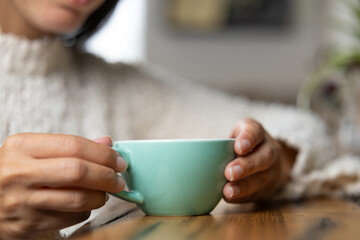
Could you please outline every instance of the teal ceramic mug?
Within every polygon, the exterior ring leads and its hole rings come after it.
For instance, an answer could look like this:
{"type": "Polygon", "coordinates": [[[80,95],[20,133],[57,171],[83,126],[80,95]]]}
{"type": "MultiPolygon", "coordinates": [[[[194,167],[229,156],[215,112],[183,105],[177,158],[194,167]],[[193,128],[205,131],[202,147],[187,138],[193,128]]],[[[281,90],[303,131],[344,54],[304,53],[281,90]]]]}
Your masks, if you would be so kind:
{"type": "Polygon", "coordinates": [[[128,164],[128,168],[122,175],[124,178],[129,192],[123,191],[112,195],[127,201],[135,203],[148,215],[201,215],[210,213],[222,198],[222,189],[226,181],[224,174],[225,167],[229,162],[235,158],[234,147],[235,139],[191,139],[187,140],[150,140],[120,141],[114,142],[113,147],[117,152],[121,154],[128,164]]]}

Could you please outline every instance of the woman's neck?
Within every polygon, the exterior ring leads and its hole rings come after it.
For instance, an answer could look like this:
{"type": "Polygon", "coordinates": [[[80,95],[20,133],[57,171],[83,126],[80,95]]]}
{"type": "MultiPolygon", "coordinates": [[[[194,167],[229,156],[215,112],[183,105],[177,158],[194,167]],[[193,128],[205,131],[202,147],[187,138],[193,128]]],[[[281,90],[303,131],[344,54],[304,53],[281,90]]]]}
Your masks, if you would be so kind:
{"type": "Polygon", "coordinates": [[[11,1],[5,0],[0,0],[0,28],[1,32],[6,33],[10,33],[17,36],[24,37],[30,39],[35,39],[44,37],[49,35],[37,29],[22,16],[19,14],[11,3],[11,1]]]}

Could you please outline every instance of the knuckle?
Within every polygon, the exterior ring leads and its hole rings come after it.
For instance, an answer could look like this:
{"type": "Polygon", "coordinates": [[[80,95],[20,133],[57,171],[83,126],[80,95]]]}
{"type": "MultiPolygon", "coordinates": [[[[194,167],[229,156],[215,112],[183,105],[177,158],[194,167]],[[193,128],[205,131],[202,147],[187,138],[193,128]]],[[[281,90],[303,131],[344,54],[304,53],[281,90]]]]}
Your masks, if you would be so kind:
{"type": "Polygon", "coordinates": [[[117,184],[117,177],[115,171],[109,168],[107,168],[103,171],[105,172],[101,175],[103,175],[104,183],[107,186],[115,187],[117,184]]]}
{"type": "Polygon", "coordinates": [[[15,176],[13,175],[16,175],[11,172],[13,171],[4,171],[4,168],[1,172],[0,170],[0,188],[3,189],[4,189],[11,185],[15,181],[13,180],[19,179],[15,176]]]}
{"type": "Polygon", "coordinates": [[[278,156],[278,151],[277,147],[273,146],[272,147],[268,146],[269,147],[266,147],[265,151],[267,162],[270,164],[276,161],[276,160],[278,156]]]}
{"type": "Polygon", "coordinates": [[[19,228],[18,233],[21,235],[34,231],[35,228],[36,230],[37,221],[23,221],[19,224],[19,228]]]}
{"type": "Polygon", "coordinates": [[[63,170],[65,174],[63,174],[67,177],[67,181],[74,184],[79,183],[84,179],[87,173],[87,169],[84,163],[79,159],[69,159],[64,163],[63,170]]]}
{"type": "Polygon", "coordinates": [[[258,164],[261,169],[266,168],[268,164],[269,159],[267,154],[265,153],[261,153],[263,154],[259,154],[258,159],[258,164]]]}
{"type": "Polygon", "coordinates": [[[69,136],[64,137],[63,144],[64,147],[67,151],[69,155],[74,157],[81,156],[84,150],[84,139],[80,137],[76,136],[69,135],[69,136]]]}
{"type": "Polygon", "coordinates": [[[116,165],[115,160],[115,156],[112,151],[112,149],[105,146],[101,146],[100,155],[99,153],[101,163],[110,167],[115,167],[116,165]]]}
{"type": "Polygon", "coordinates": [[[22,168],[18,168],[4,165],[0,170],[0,189],[4,190],[5,189],[12,186],[17,183],[22,182],[24,182],[25,179],[28,179],[28,174],[22,168]]]}
{"type": "Polygon", "coordinates": [[[4,142],[2,146],[4,148],[8,149],[19,148],[17,147],[22,146],[27,136],[28,135],[24,133],[20,133],[18,134],[12,135],[7,138],[4,142]]]}
{"type": "Polygon", "coordinates": [[[253,160],[249,160],[247,161],[246,161],[244,165],[245,165],[245,171],[249,174],[253,173],[256,169],[256,168],[255,164],[253,160]]]}
{"type": "Polygon", "coordinates": [[[19,194],[7,194],[7,195],[2,201],[2,208],[5,213],[11,213],[17,210],[22,208],[25,204],[24,198],[20,197],[19,194]]]}
{"type": "Polygon", "coordinates": [[[272,155],[272,149],[270,147],[264,146],[263,152],[260,157],[261,159],[262,168],[267,169],[274,161],[274,159],[272,155]]]}
{"type": "Polygon", "coordinates": [[[263,149],[263,154],[266,158],[267,159],[269,160],[272,159],[273,155],[273,149],[269,146],[264,146],[263,149]]]}
{"type": "Polygon", "coordinates": [[[81,210],[85,208],[87,206],[88,202],[88,198],[84,192],[82,191],[77,191],[73,193],[70,202],[70,204],[74,210],[81,210]]]}

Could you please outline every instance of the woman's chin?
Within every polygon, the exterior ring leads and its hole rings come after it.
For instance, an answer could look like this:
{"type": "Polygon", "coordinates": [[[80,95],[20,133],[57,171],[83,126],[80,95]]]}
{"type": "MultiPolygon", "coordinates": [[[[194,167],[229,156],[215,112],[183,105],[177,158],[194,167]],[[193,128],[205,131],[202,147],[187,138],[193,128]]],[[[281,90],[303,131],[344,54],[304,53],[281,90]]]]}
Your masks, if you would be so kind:
{"type": "Polygon", "coordinates": [[[39,27],[42,31],[51,34],[56,34],[60,35],[75,31],[76,30],[82,25],[83,21],[81,21],[77,20],[79,21],[63,22],[55,22],[47,24],[41,24],[39,27]]]}
{"type": "Polygon", "coordinates": [[[52,34],[63,34],[71,32],[77,29],[83,24],[86,19],[85,15],[78,12],[63,10],[58,10],[56,11],[50,12],[49,11],[47,15],[44,15],[40,18],[35,19],[35,25],[43,31],[52,34]]]}

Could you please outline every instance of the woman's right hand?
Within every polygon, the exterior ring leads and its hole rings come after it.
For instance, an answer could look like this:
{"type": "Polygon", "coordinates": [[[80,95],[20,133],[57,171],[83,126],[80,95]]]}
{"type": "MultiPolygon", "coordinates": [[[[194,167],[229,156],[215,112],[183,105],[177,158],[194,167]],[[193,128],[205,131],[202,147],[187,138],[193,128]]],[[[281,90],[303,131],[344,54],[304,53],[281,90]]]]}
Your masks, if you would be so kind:
{"type": "Polygon", "coordinates": [[[54,134],[41,134],[25,133],[9,136],[0,148],[0,239],[25,239],[33,237],[40,233],[64,228],[85,220],[90,216],[90,211],[104,205],[107,199],[106,192],[119,192],[123,190],[125,185],[123,180],[116,173],[126,170],[126,163],[117,152],[101,143],[105,139],[96,142],[78,136],[54,134]]]}

